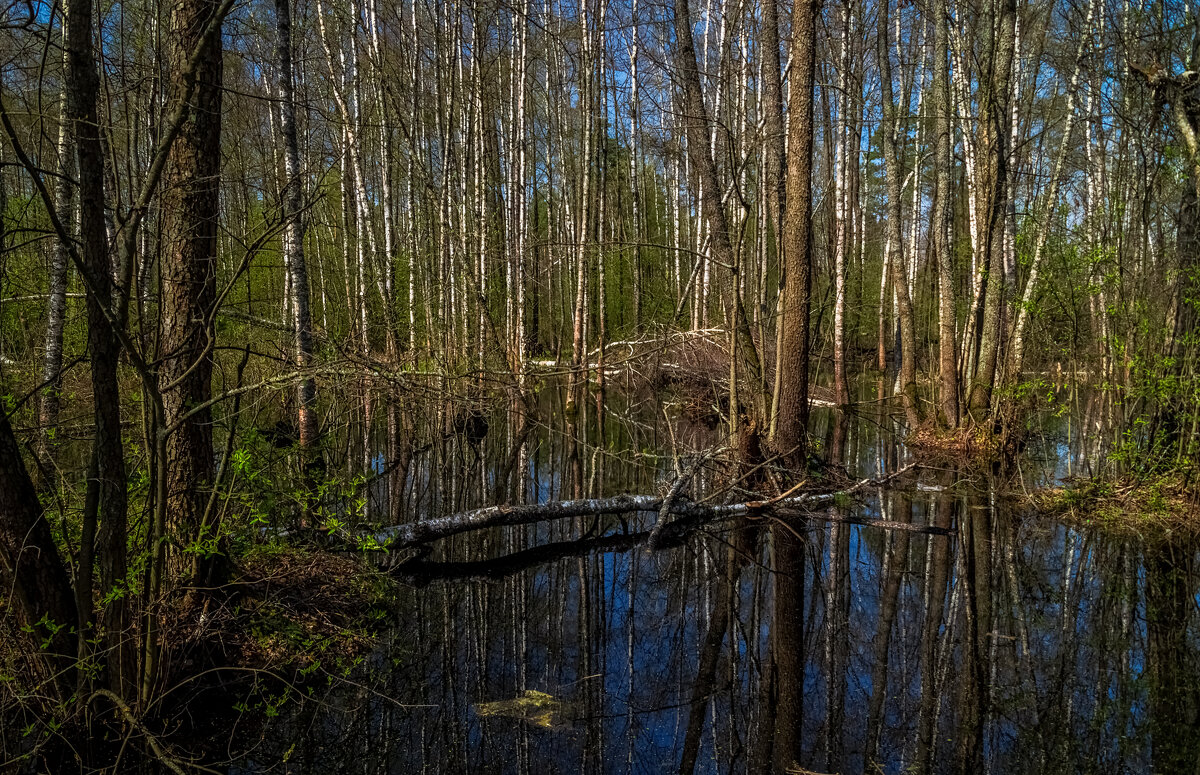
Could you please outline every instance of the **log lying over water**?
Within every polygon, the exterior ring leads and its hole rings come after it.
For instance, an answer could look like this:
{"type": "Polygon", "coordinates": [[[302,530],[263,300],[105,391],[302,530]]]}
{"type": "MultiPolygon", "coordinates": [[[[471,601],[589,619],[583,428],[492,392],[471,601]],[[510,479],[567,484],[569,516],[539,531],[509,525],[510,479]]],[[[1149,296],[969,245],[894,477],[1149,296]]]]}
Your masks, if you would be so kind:
{"type": "MultiPolygon", "coordinates": [[[[824,493],[809,493],[763,501],[755,501],[718,505],[695,502],[687,498],[655,495],[624,495],[601,499],[583,499],[514,506],[497,505],[427,520],[384,528],[374,534],[375,541],[392,550],[409,548],[470,531],[493,527],[520,525],[565,518],[649,512],[658,514],[666,502],[667,512],[676,516],[701,521],[711,521],[740,517],[754,517],[807,511],[845,497],[870,486],[881,486],[913,469],[917,464],[910,464],[881,479],[865,479],[843,490],[824,493]]],[[[871,520],[862,520],[861,524],[879,524],[871,520]]]]}
{"type": "MultiPolygon", "coordinates": [[[[487,559],[461,561],[428,559],[426,551],[418,551],[415,557],[400,559],[387,567],[411,584],[422,585],[437,581],[458,581],[469,580],[489,582],[496,581],[539,566],[566,558],[625,552],[640,546],[663,550],[681,545],[700,524],[700,519],[680,518],[666,525],[653,545],[650,531],[623,532],[546,544],[487,559]]],[[[802,512],[800,517],[818,523],[835,522],[934,535],[949,535],[955,531],[945,527],[881,520],[837,516],[826,511],[822,512],[802,512]]]]}
{"type": "MultiPolygon", "coordinates": [[[[493,558],[463,561],[446,561],[430,560],[423,556],[400,561],[392,571],[414,584],[425,584],[435,581],[458,581],[465,580],[494,581],[565,558],[624,552],[648,542],[649,530],[632,533],[618,533],[596,537],[549,543],[493,558]]],[[[663,546],[680,544],[686,531],[674,530],[664,541],[663,546]]],[[[672,525],[685,524],[681,520],[672,525]]]]}

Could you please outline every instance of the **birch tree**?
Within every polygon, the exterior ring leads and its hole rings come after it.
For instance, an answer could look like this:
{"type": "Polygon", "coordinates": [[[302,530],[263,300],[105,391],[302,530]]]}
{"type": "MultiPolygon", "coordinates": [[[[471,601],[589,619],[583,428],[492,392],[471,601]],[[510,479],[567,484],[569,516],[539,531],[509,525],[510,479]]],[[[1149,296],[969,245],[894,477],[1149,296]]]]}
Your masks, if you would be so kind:
{"type": "Polygon", "coordinates": [[[900,332],[901,359],[898,377],[906,415],[910,427],[917,428],[922,421],[916,378],[916,339],[913,314],[908,282],[908,267],[904,251],[902,201],[902,177],[899,139],[901,130],[898,105],[894,96],[889,27],[891,19],[888,0],[880,0],[877,57],[880,67],[882,114],[881,132],[887,187],[888,212],[887,217],[888,273],[896,304],[896,311],[900,332]]]}
{"type": "MultiPolygon", "coordinates": [[[[290,283],[289,305],[295,334],[295,364],[303,372],[312,362],[312,327],[308,274],[304,251],[303,182],[297,125],[291,33],[291,10],[289,0],[275,0],[281,127],[284,160],[283,209],[284,229],[283,246],[290,283]]],[[[314,378],[307,377],[300,379],[297,389],[298,436],[301,448],[310,448],[317,440],[316,391],[314,378]]]]}

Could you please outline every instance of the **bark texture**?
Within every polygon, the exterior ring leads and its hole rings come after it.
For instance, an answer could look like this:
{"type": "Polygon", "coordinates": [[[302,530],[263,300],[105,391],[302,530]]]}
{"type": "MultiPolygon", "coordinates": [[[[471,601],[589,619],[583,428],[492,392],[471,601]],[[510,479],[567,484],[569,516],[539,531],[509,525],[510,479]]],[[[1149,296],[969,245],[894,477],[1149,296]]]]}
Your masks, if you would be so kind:
{"type": "MultiPolygon", "coordinates": [[[[372,537],[381,544],[397,549],[420,545],[462,533],[485,528],[529,524],[542,521],[575,517],[648,512],[658,513],[668,501],[668,513],[684,518],[710,520],[776,513],[789,514],[822,506],[871,486],[880,486],[913,470],[917,466],[910,464],[879,480],[865,479],[841,491],[830,493],[809,493],[766,501],[753,501],[720,505],[711,505],[677,497],[626,494],[604,499],[576,499],[535,504],[511,506],[498,505],[431,519],[384,528],[372,537]]],[[[908,530],[913,526],[897,527],[898,523],[846,518],[838,521],[908,530]]]]}
{"type": "MultiPolygon", "coordinates": [[[[298,370],[310,366],[312,356],[312,327],[309,296],[310,290],[304,247],[303,193],[295,103],[290,11],[290,0],[276,0],[281,130],[284,147],[284,172],[283,203],[285,220],[284,249],[290,278],[292,321],[295,331],[295,359],[298,370]]],[[[300,447],[307,449],[314,444],[317,434],[316,398],[315,381],[308,377],[300,380],[297,389],[297,406],[300,447]]]]}
{"type": "Polygon", "coordinates": [[[931,227],[938,276],[939,376],[939,406],[942,423],[949,428],[956,428],[960,419],[956,327],[957,304],[952,251],[951,229],[953,224],[952,149],[952,104],[950,96],[950,66],[949,13],[947,0],[937,0],[934,6],[935,41],[934,46],[935,67],[934,84],[936,135],[935,148],[936,188],[931,227]]]}
{"type": "MultiPolygon", "coordinates": [[[[42,374],[43,387],[39,411],[41,429],[39,455],[48,457],[54,444],[60,408],[61,375],[67,287],[67,270],[70,262],[69,247],[64,240],[58,239],[52,254],[49,277],[47,315],[42,374]]],[[[59,126],[58,159],[59,176],[55,190],[55,206],[63,226],[70,232],[74,230],[75,184],[76,171],[74,135],[70,119],[71,111],[69,90],[64,88],[62,98],[62,113],[59,126]]],[[[64,49],[64,69],[70,69],[69,49],[64,49]]]]}
{"type": "Polygon", "coordinates": [[[788,144],[786,195],[783,222],[783,265],[780,306],[781,323],[776,379],[779,385],[773,445],[795,468],[803,465],[809,410],[808,392],[809,372],[809,315],[811,286],[812,216],[812,190],[814,122],[813,92],[815,71],[817,3],[812,0],[797,0],[793,6],[792,33],[792,68],[789,81],[788,144]]]}
{"type": "MultiPolygon", "coordinates": [[[[75,139],[79,205],[79,254],[87,288],[88,347],[91,365],[95,430],[75,580],[76,603],[80,632],[87,632],[93,623],[93,583],[95,562],[99,563],[101,593],[105,595],[124,582],[126,574],[127,534],[127,485],[123,451],[118,374],[119,340],[112,323],[113,272],[105,218],[104,160],[98,116],[99,77],[94,53],[91,0],[70,0],[67,7],[68,73],[68,111],[75,139]]],[[[124,643],[128,621],[125,598],[119,595],[105,607],[105,635],[113,689],[124,694],[131,653],[124,643]]]]}
{"type": "MultiPolygon", "coordinates": [[[[211,0],[182,0],[173,7],[170,49],[173,96],[185,93],[189,58],[200,47],[190,108],[169,154],[163,199],[166,245],[162,267],[161,363],[159,377],[168,427],[182,420],[166,444],[167,506],[171,521],[170,536],[185,547],[213,528],[200,523],[213,477],[212,417],[209,408],[182,419],[187,410],[210,399],[219,202],[222,60],[221,35],[205,38],[204,33],[220,4],[211,0]]],[[[171,563],[176,572],[183,568],[179,562],[171,563]]]]}
{"type": "Polygon", "coordinates": [[[887,261],[896,304],[896,313],[900,336],[900,355],[899,382],[908,424],[912,428],[919,426],[922,418],[918,401],[916,375],[916,341],[914,317],[907,279],[908,274],[902,232],[902,176],[900,150],[898,146],[900,129],[897,106],[893,93],[890,37],[889,28],[892,22],[888,0],[880,3],[877,54],[879,59],[884,122],[882,128],[884,164],[886,173],[888,197],[887,238],[889,254],[887,261]]]}
{"type": "Polygon", "coordinates": [[[998,6],[993,24],[995,31],[990,59],[989,81],[981,99],[982,145],[986,154],[982,185],[985,204],[984,258],[986,262],[983,317],[978,355],[969,398],[969,409],[975,421],[982,421],[990,414],[1001,344],[1003,299],[1006,290],[1004,269],[1009,185],[1008,99],[1016,40],[1016,6],[1014,0],[1002,0],[998,6]]]}

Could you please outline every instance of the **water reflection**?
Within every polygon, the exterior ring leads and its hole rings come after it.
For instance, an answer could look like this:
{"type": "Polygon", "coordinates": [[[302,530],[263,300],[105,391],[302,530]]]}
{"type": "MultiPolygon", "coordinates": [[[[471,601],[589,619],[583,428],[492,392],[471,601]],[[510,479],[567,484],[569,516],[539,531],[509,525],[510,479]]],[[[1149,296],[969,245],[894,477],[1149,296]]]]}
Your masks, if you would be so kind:
{"type": "MultiPolygon", "coordinates": [[[[288,772],[779,772],[795,765],[815,772],[1192,772],[1200,756],[1200,654],[1197,642],[1195,547],[1105,540],[1029,515],[990,474],[942,467],[925,471],[909,489],[867,494],[861,503],[831,507],[826,520],[749,521],[671,537],[659,552],[646,548],[654,515],[564,521],[453,538],[405,569],[400,616],[352,690],[341,688],[273,727],[243,769],[283,760],[288,772]],[[854,525],[845,516],[940,528],[938,533],[854,525]],[[520,704],[547,694],[548,713],[520,704]]],[[[656,491],[694,451],[718,442],[704,422],[667,423],[655,402],[616,399],[561,423],[561,398],[550,391],[540,414],[527,420],[493,417],[479,456],[449,436],[405,461],[403,503],[386,505],[391,514],[446,512],[493,500],[528,501],[656,491]]],[[[813,420],[827,459],[859,477],[895,470],[911,458],[883,416],[842,417],[826,412],[813,420]]],[[[1068,435],[1079,430],[1066,419],[1029,453],[1027,478],[1050,478],[1087,461],[1068,435]]]]}

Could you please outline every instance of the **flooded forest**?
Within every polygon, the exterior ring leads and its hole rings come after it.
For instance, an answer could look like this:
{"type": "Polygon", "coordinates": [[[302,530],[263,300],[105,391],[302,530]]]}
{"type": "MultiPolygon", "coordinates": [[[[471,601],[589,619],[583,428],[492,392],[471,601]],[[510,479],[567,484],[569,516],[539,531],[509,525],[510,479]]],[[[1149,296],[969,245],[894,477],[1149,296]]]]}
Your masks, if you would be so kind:
{"type": "Polygon", "coordinates": [[[1197,773],[1200,758],[1200,8],[1172,0],[6,0],[0,25],[0,773],[295,773],[1197,773]]]}

